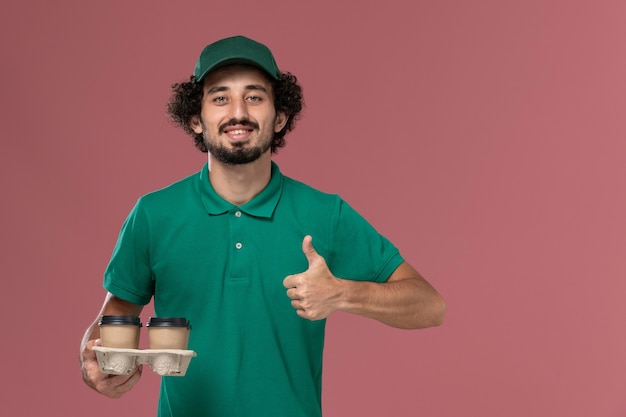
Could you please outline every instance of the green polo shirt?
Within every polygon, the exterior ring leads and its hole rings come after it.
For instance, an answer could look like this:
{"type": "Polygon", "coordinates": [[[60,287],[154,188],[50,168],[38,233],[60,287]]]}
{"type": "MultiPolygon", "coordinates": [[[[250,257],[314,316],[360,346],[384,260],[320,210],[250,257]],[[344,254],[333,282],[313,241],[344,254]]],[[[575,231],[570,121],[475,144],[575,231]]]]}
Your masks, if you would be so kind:
{"type": "Polygon", "coordinates": [[[162,377],[159,417],[310,417],[321,416],[322,358],[325,320],[311,321],[299,317],[293,308],[282,284],[285,276],[305,271],[309,265],[301,249],[304,235],[311,234],[315,249],[325,258],[333,275],[345,279],[384,282],[402,261],[399,251],[338,196],[323,193],[283,175],[273,162],[271,180],[264,190],[248,203],[238,207],[222,199],[210,185],[207,164],[201,171],[168,187],[141,197],[125,222],[104,276],[104,287],[113,294],[132,303],[145,305],[154,297],[155,314],[160,317],[187,317],[193,325],[188,348],[197,352],[184,377],[162,377]]]}

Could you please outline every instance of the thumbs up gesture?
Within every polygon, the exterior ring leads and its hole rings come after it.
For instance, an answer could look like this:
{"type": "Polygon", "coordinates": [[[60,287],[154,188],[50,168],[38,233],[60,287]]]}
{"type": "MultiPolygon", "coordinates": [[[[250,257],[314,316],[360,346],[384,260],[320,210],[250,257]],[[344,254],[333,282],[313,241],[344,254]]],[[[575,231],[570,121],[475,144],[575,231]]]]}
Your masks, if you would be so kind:
{"type": "Polygon", "coordinates": [[[307,270],[301,273],[287,276],[282,283],[287,290],[287,296],[291,299],[291,303],[300,317],[311,320],[322,320],[338,309],[341,301],[343,287],[341,279],[335,277],[329,269],[324,258],[316,251],[312,244],[312,236],[306,235],[302,243],[302,252],[307,259],[309,265],[307,270]]]}

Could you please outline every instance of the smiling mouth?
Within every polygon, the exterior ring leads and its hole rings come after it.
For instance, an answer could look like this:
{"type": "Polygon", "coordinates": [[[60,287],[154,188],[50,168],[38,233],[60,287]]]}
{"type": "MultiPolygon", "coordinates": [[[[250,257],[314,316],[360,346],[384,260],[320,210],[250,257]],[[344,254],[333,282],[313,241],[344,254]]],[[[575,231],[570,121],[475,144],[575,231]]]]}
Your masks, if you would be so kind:
{"type": "Polygon", "coordinates": [[[235,135],[241,135],[250,132],[252,132],[252,129],[233,129],[235,130],[231,130],[227,131],[228,134],[235,135]]]}
{"type": "Polygon", "coordinates": [[[232,135],[240,135],[253,132],[255,129],[259,129],[259,125],[254,122],[247,120],[239,120],[233,119],[219,127],[219,132],[232,135]]]}

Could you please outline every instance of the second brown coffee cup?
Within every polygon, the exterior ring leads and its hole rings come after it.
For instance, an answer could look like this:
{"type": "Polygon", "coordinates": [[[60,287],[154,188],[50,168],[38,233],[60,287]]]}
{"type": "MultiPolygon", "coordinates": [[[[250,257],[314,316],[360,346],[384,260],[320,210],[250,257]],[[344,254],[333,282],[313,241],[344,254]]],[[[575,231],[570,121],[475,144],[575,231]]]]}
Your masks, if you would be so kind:
{"type": "Polygon", "coordinates": [[[145,326],[148,328],[149,346],[150,349],[173,349],[186,350],[187,348],[191,326],[188,319],[182,318],[171,318],[173,317],[163,318],[151,317],[145,326]]]}

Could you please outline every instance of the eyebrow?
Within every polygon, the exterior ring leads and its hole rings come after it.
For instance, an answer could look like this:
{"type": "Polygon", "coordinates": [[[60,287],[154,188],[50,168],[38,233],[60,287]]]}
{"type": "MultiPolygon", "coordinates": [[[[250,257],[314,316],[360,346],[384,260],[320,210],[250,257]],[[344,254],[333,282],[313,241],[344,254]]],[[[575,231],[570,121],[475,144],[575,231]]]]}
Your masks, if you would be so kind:
{"type": "MultiPolygon", "coordinates": [[[[247,91],[251,91],[258,90],[267,93],[267,88],[262,85],[258,84],[253,84],[245,86],[245,90],[247,91]]],[[[224,86],[214,86],[207,91],[207,94],[213,94],[219,92],[227,91],[231,88],[224,86]]]]}

